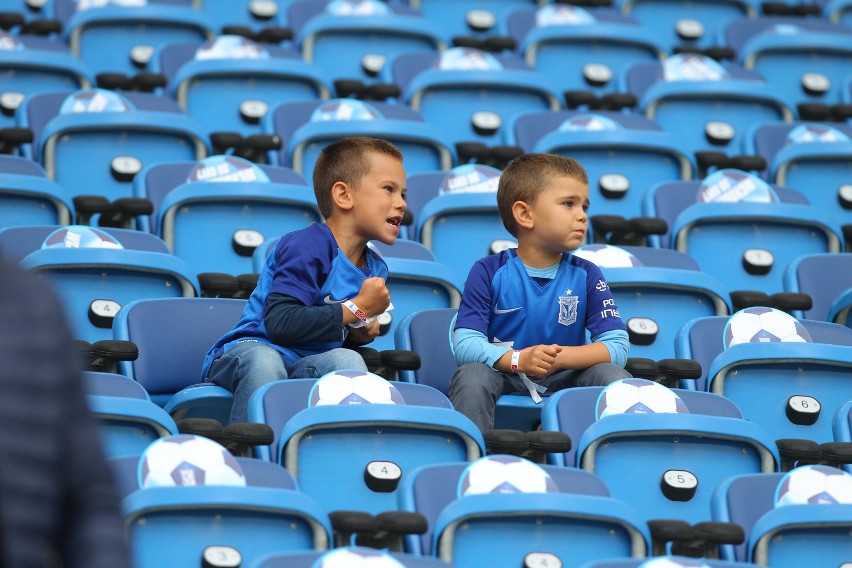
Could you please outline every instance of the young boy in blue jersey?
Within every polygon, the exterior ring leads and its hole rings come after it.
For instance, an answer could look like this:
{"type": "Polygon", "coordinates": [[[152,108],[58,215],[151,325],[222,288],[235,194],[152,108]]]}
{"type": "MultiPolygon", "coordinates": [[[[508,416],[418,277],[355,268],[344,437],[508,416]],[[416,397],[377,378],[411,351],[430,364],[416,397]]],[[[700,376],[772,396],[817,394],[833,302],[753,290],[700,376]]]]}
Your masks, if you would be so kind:
{"type": "Polygon", "coordinates": [[[203,364],[202,377],[235,393],[230,422],[246,422],[249,397],[259,388],[270,381],[291,377],[315,378],[339,369],[367,370],[359,353],[343,347],[367,344],[378,335],[379,325],[375,318],[390,306],[390,298],[385,283],[388,273],[386,263],[366,245],[372,239],[390,245],[396,241],[405,209],[406,175],[399,149],[384,140],[354,137],[333,142],[322,150],[314,166],[313,181],[317,203],[325,221],[284,235],[268,258],[239,322],[210,348],[203,364]]]}
{"type": "Polygon", "coordinates": [[[589,188],[586,170],[574,159],[548,154],[525,154],[512,161],[500,176],[497,194],[498,209],[505,227],[518,241],[518,247],[479,260],[472,267],[465,284],[452,339],[456,361],[460,365],[449,384],[449,396],[455,408],[473,421],[484,432],[493,428],[496,400],[502,393],[527,392],[538,402],[541,395],[569,387],[605,385],[631,375],[624,369],[629,349],[628,336],[604,276],[595,264],[570,254],[583,243],[588,227],[589,188]],[[592,343],[585,343],[587,329],[592,343]]]}

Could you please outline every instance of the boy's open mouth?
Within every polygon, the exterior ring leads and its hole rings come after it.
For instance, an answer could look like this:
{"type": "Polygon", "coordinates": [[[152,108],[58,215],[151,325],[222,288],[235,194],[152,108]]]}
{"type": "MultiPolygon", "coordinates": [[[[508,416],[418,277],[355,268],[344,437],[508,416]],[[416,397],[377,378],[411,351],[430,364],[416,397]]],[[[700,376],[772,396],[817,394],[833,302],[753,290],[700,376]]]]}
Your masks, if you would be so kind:
{"type": "Polygon", "coordinates": [[[402,217],[391,217],[386,220],[386,222],[396,227],[399,227],[402,221],[402,217]]]}

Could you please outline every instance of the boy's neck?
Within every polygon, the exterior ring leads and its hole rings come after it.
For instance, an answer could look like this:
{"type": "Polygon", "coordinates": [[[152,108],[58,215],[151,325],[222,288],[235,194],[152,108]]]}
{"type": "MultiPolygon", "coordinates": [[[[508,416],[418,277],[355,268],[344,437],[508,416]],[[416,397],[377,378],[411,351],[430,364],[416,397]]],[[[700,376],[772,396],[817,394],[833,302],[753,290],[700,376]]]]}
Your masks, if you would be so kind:
{"type": "Polygon", "coordinates": [[[516,250],[518,256],[525,265],[534,268],[544,269],[552,266],[560,261],[562,257],[562,253],[554,253],[550,251],[545,251],[532,247],[520,244],[516,250]]]}
{"type": "Polygon", "coordinates": [[[350,261],[353,265],[358,266],[362,264],[365,259],[365,250],[367,243],[363,238],[358,236],[335,223],[331,223],[332,219],[328,219],[327,225],[331,231],[339,248],[350,261]]]}

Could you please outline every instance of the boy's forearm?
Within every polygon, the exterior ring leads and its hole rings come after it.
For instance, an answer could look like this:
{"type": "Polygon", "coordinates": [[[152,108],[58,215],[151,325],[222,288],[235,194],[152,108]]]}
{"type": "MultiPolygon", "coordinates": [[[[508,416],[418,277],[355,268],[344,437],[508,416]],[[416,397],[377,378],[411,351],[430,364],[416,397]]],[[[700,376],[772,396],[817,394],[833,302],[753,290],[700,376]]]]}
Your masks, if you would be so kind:
{"type": "Polygon", "coordinates": [[[554,369],[585,369],[593,365],[600,363],[609,363],[611,360],[609,351],[605,345],[601,343],[591,343],[580,346],[562,346],[561,351],[557,354],[555,363],[553,364],[554,369]]]}

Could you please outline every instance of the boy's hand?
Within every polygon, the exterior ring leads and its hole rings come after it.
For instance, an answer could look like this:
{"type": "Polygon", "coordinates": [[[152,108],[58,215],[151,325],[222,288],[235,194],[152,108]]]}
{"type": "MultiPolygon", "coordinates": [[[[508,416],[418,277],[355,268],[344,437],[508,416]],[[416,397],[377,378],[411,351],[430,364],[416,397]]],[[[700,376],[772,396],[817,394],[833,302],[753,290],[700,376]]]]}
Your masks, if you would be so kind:
{"type": "Polygon", "coordinates": [[[364,345],[371,342],[375,337],[379,336],[380,326],[378,319],[368,324],[358,328],[349,328],[349,332],[347,338],[347,343],[352,343],[356,345],[364,345]]]}
{"type": "Polygon", "coordinates": [[[390,303],[390,296],[384,279],[380,277],[372,277],[364,280],[357,296],[351,300],[369,317],[378,315],[386,311],[390,303]]]}
{"type": "Polygon", "coordinates": [[[539,345],[528,347],[522,350],[519,360],[519,371],[535,377],[543,377],[548,375],[551,371],[557,355],[563,349],[558,344],[550,345],[539,345]]]}

